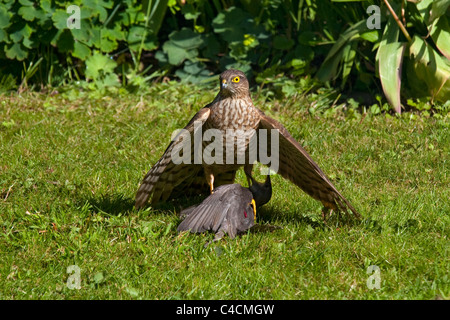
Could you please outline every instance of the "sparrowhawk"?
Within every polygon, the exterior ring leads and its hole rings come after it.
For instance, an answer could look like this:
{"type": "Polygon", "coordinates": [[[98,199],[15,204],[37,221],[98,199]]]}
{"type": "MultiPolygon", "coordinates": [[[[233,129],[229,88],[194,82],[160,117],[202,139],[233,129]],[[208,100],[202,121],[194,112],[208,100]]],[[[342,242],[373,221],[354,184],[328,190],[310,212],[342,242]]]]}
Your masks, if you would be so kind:
{"type": "MultiPolygon", "coordinates": [[[[176,198],[184,195],[188,196],[207,192],[209,187],[210,193],[216,185],[233,184],[237,169],[244,166],[244,172],[251,174],[253,163],[250,159],[251,150],[249,141],[253,138],[263,138],[262,132],[273,131],[278,134],[276,142],[276,159],[278,163],[277,173],[291,181],[313,198],[322,202],[324,206],[324,216],[333,210],[349,214],[359,218],[359,214],[349,202],[335,187],[328,178],[299,143],[294,139],[284,126],[254,106],[250,96],[249,83],[244,73],[238,70],[229,69],[223,72],[219,78],[221,89],[213,101],[198,111],[185,127],[182,134],[177,135],[171,142],[162,156],[144,177],[136,195],[135,208],[142,208],[150,197],[152,204],[176,198]],[[219,154],[221,150],[215,150],[216,161],[208,161],[208,157],[198,158],[209,149],[208,139],[203,139],[200,145],[195,144],[197,132],[207,132],[210,128],[214,134],[222,133],[224,137],[218,138],[224,150],[219,154]],[[238,146],[235,139],[226,139],[229,130],[240,130],[245,141],[238,146]],[[175,150],[182,149],[183,143],[186,148],[183,153],[183,159],[192,159],[187,162],[173,159],[175,150]],[[245,150],[245,163],[239,162],[237,149],[245,150]],[[226,147],[233,147],[234,153],[230,156],[225,151],[226,147]]],[[[272,150],[272,137],[267,142],[266,150],[272,150]]],[[[257,152],[256,160],[261,162],[261,149],[256,148],[257,152]]]]}

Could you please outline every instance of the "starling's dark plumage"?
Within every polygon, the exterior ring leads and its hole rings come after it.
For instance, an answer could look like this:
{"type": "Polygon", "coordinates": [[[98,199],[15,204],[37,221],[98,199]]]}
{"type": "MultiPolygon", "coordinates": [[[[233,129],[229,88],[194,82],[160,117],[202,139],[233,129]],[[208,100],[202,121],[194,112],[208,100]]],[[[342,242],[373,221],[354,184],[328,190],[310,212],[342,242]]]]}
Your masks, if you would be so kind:
{"type": "Polygon", "coordinates": [[[262,206],[270,200],[272,192],[270,177],[268,174],[265,183],[259,183],[250,177],[252,184],[249,188],[245,188],[238,184],[229,184],[220,186],[214,189],[214,192],[210,195],[200,204],[183,210],[179,215],[187,217],[180,223],[177,229],[180,232],[189,230],[193,233],[199,233],[209,231],[216,233],[215,241],[221,238],[227,233],[231,239],[238,234],[247,230],[253,226],[255,222],[256,208],[262,206]]]}
{"type": "MultiPolygon", "coordinates": [[[[220,91],[212,102],[197,112],[184,129],[191,135],[191,160],[195,152],[202,152],[207,145],[203,141],[202,150],[194,150],[194,123],[200,123],[203,131],[210,129],[220,130],[225,138],[227,129],[242,130],[246,132],[254,132],[259,138],[259,129],[275,130],[279,133],[278,150],[279,169],[277,173],[291,181],[315,199],[321,201],[324,206],[325,211],[336,210],[359,217],[358,213],[349,202],[336,188],[303,148],[279,122],[267,116],[253,105],[249,90],[249,84],[245,74],[237,70],[227,70],[220,75],[220,91]]],[[[175,138],[170,144],[161,158],[150,170],[144,178],[136,196],[135,207],[142,208],[150,197],[153,204],[186,195],[206,193],[214,187],[234,182],[236,171],[244,165],[236,161],[209,164],[204,161],[202,163],[176,164],[172,161],[172,151],[184,140],[175,138]]],[[[244,166],[244,170],[251,172],[252,164],[247,161],[244,166]]],[[[269,140],[267,150],[271,149],[269,140]]],[[[248,143],[243,147],[248,148],[248,143]]]]}

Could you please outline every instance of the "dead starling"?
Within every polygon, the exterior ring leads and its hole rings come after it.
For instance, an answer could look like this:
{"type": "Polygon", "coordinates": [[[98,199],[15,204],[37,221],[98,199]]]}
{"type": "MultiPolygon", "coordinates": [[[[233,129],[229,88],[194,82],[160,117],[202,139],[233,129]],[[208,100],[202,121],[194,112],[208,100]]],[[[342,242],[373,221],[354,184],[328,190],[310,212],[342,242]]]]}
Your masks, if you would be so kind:
{"type": "Polygon", "coordinates": [[[238,184],[230,184],[222,185],[214,189],[212,194],[207,197],[201,204],[187,208],[179,214],[186,217],[177,228],[178,232],[190,230],[193,233],[201,233],[207,231],[213,231],[216,235],[214,241],[220,240],[226,233],[230,238],[234,238],[238,234],[244,232],[250,228],[255,224],[256,212],[256,208],[265,204],[270,200],[272,193],[272,188],[269,173],[264,183],[258,183],[251,176],[247,175],[251,183],[248,189],[238,184]]]}

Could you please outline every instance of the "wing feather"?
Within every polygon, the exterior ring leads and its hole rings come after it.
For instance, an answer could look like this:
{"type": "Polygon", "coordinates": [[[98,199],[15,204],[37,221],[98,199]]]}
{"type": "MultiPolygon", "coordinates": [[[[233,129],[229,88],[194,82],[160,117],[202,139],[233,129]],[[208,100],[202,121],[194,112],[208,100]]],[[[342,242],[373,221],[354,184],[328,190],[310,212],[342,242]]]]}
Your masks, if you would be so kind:
{"type": "MultiPolygon", "coordinates": [[[[337,209],[346,212],[350,211],[357,217],[361,216],[350,203],[335,187],[317,164],[306,151],[291,135],[288,131],[281,123],[267,116],[261,110],[261,113],[259,129],[265,129],[269,130],[274,129],[278,130],[279,134],[279,147],[278,151],[279,157],[279,166],[278,173],[285,178],[291,181],[312,197],[322,202],[327,209],[337,209]]],[[[267,148],[271,150],[270,140],[267,148]]]]}
{"type": "MultiPolygon", "coordinates": [[[[169,145],[163,155],[153,167],[149,171],[145,176],[136,194],[135,205],[136,208],[142,208],[151,196],[151,203],[154,204],[174,197],[171,195],[178,192],[177,186],[182,184],[184,194],[195,193],[199,193],[202,189],[198,188],[202,186],[195,185],[194,188],[189,189],[189,185],[186,182],[192,183],[199,180],[197,178],[202,175],[204,181],[203,167],[199,164],[175,164],[172,160],[172,152],[174,147],[183,142],[183,139],[180,139],[181,132],[169,145]]],[[[210,115],[209,105],[200,110],[196,114],[189,122],[184,129],[191,135],[191,152],[195,151],[193,145],[194,141],[193,137],[194,131],[194,121],[200,121],[203,125],[210,115]]],[[[205,181],[203,186],[208,186],[205,181]]],[[[192,153],[191,158],[193,162],[192,153]]]]}

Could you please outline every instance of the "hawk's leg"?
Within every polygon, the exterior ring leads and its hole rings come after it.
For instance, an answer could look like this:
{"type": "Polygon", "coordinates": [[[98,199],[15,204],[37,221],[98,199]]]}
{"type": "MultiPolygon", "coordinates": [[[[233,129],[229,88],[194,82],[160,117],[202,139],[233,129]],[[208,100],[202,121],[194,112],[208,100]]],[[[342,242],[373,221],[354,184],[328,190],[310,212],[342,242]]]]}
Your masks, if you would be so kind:
{"type": "Polygon", "coordinates": [[[337,206],[335,204],[324,201],[322,201],[322,202],[324,206],[322,210],[322,217],[325,224],[326,222],[327,217],[331,216],[334,210],[337,210],[337,206]]]}
{"type": "Polygon", "coordinates": [[[207,182],[210,188],[210,193],[213,194],[214,186],[214,175],[212,171],[206,168],[205,169],[205,174],[207,182]]]}
{"type": "Polygon", "coordinates": [[[322,212],[322,217],[325,224],[326,222],[327,216],[331,216],[331,215],[333,211],[334,210],[326,207],[323,207],[322,212]]]}

